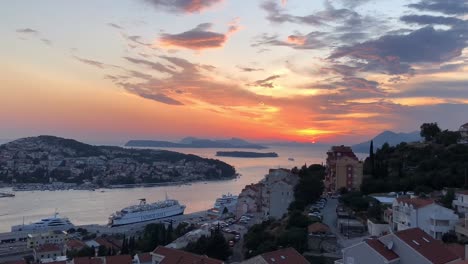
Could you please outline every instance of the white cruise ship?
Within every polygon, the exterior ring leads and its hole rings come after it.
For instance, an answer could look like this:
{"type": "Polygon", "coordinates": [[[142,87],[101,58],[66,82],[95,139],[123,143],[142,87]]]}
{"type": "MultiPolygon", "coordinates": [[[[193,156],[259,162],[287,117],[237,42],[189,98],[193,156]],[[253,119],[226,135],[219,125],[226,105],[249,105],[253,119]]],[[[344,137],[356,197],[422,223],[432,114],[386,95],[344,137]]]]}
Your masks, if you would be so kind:
{"type": "Polygon", "coordinates": [[[127,207],[113,214],[109,218],[109,226],[117,226],[137,223],[165,218],[177,215],[182,215],[186,207],[185,205],[181,205],[177,200],[171,199],[167,199],[166,196],[166,200],[153,203],[149,204],[146,203],[146,199],[140,199],[140,204],[127,207]]]}
{"type": "Polygon", "coordinates": [[[233,195],[229,193],[227,195],[223,194],[221,198],[217,198],[213,207],[222,213],[224,210],[224,208],[227,208],[228,212],[232,212],[235,210],[237,203],[238,196],[233,195]]]}
{"type": "Polygon", "coordinates": [[[69,230],[69,229],[74,227],[74,225],[70,222],[68,218],[65,218],[59,217],[58,213],[56,212],[53,217],[46,218],[42,219],[38,222],[36,222],[28,224],[16,225],[11,227],[11,231],[13,232],[20,231],[30,231],[35,232],[44,231],[59,230],[64,231],[69,230]]]}

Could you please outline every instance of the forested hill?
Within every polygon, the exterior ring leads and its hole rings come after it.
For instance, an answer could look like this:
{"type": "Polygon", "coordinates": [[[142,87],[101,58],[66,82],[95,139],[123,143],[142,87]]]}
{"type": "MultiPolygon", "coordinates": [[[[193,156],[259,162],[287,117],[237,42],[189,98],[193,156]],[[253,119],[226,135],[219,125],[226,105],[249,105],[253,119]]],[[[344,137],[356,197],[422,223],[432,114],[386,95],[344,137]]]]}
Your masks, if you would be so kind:
{"type": "Polygon", "coordinates": [[[118,147],[88,145],[74,140],[51,136],[39,136],[19,139],[0,146],[0,182],[33,183],[46,183],[51,179],[55,181],[79,183],[86,181],[96,183],[100,185],[128,183],[150,183],[180,181],[229,179],[235,177],[235,168],[219,160],[207,159],[197,156],[168,151],[141,149],[130,149],[118,147]]]}
{"type": "Polygon", "coordinates": [[[364,170],[365,177],[361,189],[365,193],[371,193],[397,191],[416,191],[427,192],[431,190],[439,190],[445,187],[453,187],[462,188],[467,182],[465,181],[468,171],[468,145],[464,144],[440,144],[433,142],[428,142],[424,143],[402,143],[394,147],[392,147],[386,144],[381,148],[377,150],[374,156],[373,167],[371,158],[366,159],[364,166],[364,170]]]}

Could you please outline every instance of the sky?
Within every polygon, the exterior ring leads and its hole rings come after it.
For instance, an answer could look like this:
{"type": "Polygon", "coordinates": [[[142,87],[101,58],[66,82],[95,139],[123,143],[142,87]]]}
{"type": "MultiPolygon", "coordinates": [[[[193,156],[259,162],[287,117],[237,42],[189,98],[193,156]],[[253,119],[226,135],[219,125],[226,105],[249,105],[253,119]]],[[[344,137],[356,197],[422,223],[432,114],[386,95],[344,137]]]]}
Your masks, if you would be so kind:
{"type": "Polygon", "coordinates": [[[385,130],[400,132],[416,131],[423,122],[438,122],[442,129],[454,130],[468,121],[468,2],[461,0],[253,0],[126,0],[74,1],[46,0],[36,1],[0,1],[0,140],[47,134],[98,143],[121,142],[131,139],[152,139],[175,140],[188,136],[211,138],[239,137],[256,141],[280,140],[305,142],[348,143],[366,140],[385,130]]]}

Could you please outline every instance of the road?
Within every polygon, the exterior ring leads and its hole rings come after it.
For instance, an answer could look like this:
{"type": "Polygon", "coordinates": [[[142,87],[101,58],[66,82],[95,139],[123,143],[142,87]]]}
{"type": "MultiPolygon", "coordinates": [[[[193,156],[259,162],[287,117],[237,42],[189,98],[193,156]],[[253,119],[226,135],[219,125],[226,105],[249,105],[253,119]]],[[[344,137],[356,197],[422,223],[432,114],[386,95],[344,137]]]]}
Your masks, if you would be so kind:
{"type": "Polygon", "coordinates": [[[323,223],[327,224],[330,228],[331,232],[337,236],[337,240],[338,244],[337,251],[339,252],[341,248],[345,248],[358,243],[369,237],[368,236],[358,237],[351,238],[349,239],[341,234],[337,228],[337,220],[336,209],[338,205],[338,199],[333,199],[329,198],[324,209],[322,210],[323,214],[323,223]]]}

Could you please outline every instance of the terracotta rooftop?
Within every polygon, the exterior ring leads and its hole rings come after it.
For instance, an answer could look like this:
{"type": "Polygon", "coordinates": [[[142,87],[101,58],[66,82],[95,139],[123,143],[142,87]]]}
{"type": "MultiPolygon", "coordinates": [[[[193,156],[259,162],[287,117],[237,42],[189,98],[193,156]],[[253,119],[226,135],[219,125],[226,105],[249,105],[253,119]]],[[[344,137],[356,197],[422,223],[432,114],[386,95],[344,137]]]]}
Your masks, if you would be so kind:
{"type": "Polygon", "coordinates": [[[105,263],[108,264],[132,264],[132,259],[130,255],[116,255],[114,256],[106,256],[105,259],[106,260],[105,263]]]}
{"type": "Polygon", "coordinates": [[[98,244],[103,246],[107,248],[120,249],[119,242],[114,240],[115,239],[107,238],[96,238],[95,240],[98,244]]]}
{"type": "Polygon", "coordinates": [[[415,208],[421,208],[429,205],[434,203],[434,200],[429,198],[398,198],[396,199],[398,203],[403,203],[411,205],[415,208]]]}
{"type": "Polygon", "coordinates": [[[465,246],[460,244],[453,243],[451,244],[445,244],[445,247],[460,258],[461,259],[465,259],[465,246]]]}
{"type": "Polygon", "coordinates": [[[3,264],[27,264],[26,260],[22,259],[23,260],[11,261],[7,262],[3,262],[3,264]]]}
{"type": "Polygon", "coordinates": [[[150,253],[149,252],[147,253],[143,253],[137,254],[138,258],[141,264],[142,263],[152,262],[152,257],[150,253]]]}
{"type": "Polygon", "coordinates": [[[287,249],[282,249],[275,251],[262,254],[261,255],[264,260],[269,264],[310,264],[304,257],[293,248],[285,248],[287,249]]]}
{"type": "Polygon", "coordinates": [[[383,257],[387,260],[390,261],[399,258],[399,256],[393,251],[387,248],[380,240],[376,239],[369,239],[365,241],[368,245],[376,251],[383,257]]]}
{"type": "Polygon", "coordinates": [[[207,257],[208,256],[202,256],[187,252],[180,250],[159,246],[153,251],[153,254],[164,256],[163,260],[158,264],[223,264],[223,261],[207,257]]]}
{"type": "Polygon", "coordinates": [[[413,228],[400,231],[396,232],[395,235],[404,242],[431,262],[435,264],[444,264],[459,259],[458,256],[446,248],[441,241],[436,240],[420,229],[418,228],[413,228]]]}
{"type": "Polygon", "coordinates": [[[62,250],[61,246],[56,244],[45,244],[40,246],[35,249],[36,252],[45,252],[60,251],[62,250]]]}
{"type": "Polygon", "coordinates": [[[315,222],[317,223],[310,224],[308,227],[308,233],[326,233],[330,230],[328,226],[329,225],[324,224],[320,222],[315,222]]]}
{"type": "Polygon", "coordinates": [[[103,264],[103,260],[101,258],[87,257],[76,257],[73,259],[73,263],[76,264],[103,264]]]}
{"type": "Polygon", "coordinates": [[[87,245],[83,242],[79,240],[75,239],[71,239],[66,242],[66,245],[68,249],[79,249],[87,245]]]}

